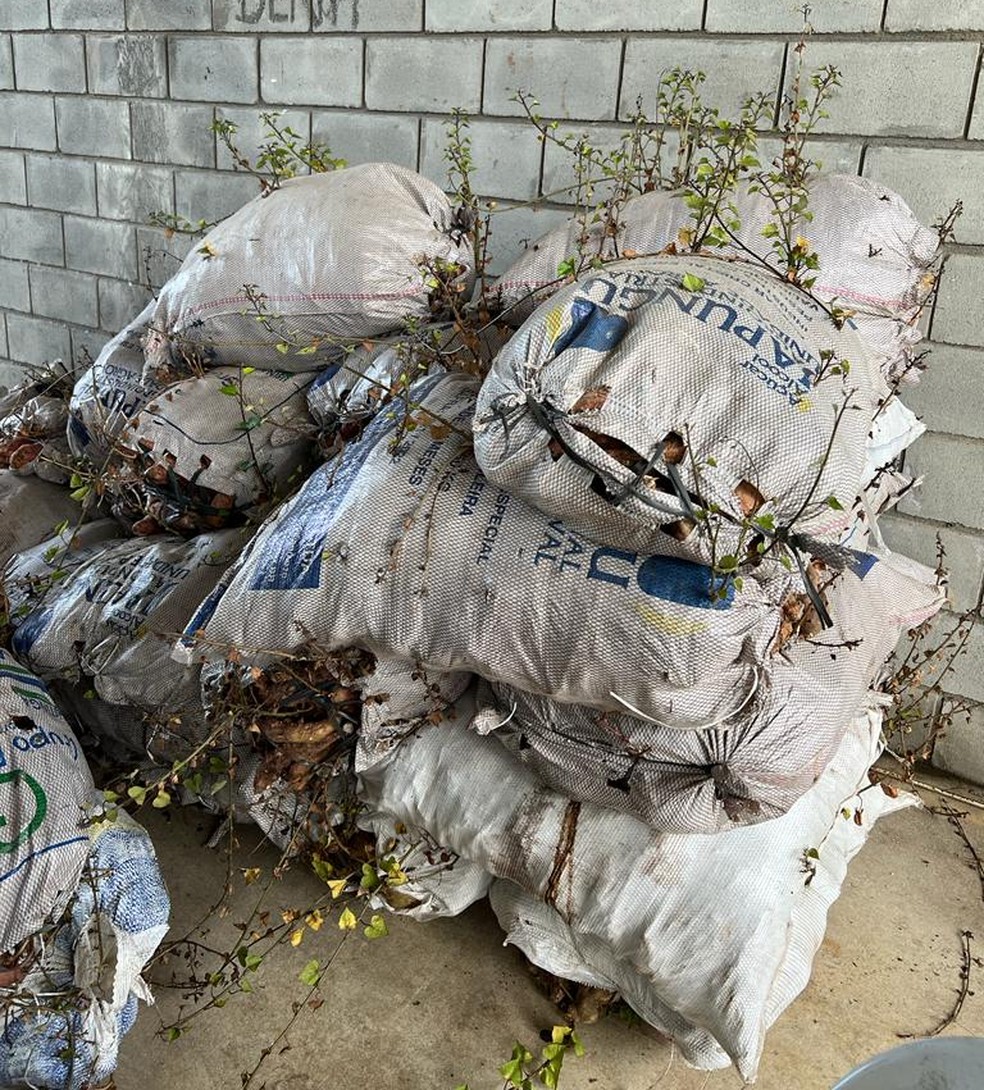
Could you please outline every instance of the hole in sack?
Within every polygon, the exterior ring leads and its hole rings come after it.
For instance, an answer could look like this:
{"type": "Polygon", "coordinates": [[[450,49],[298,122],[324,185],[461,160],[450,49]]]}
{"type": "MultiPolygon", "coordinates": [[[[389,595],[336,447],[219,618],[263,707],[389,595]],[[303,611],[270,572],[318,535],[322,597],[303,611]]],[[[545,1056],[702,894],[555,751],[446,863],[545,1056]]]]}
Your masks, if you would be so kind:
{"type": "Polygon", "coordinates": [[[597,411],[601,409],[607,401],[610,391],[610,387],[602,385],[586,390],[570,409],[570,413],[577,413],[597,411]]]}
{"type": "Polygon", "coordinates": [[[734,489],[734,495],[737,497],[742,514],[747,517],[755,513],[765,502],[765,498],[756,486],[743,478],[734,489]]]}
{"type": "Polygon", "coordinates": [[[683,518],[670,523],[662,524],[659,528],[662,532],[680,542],[686,541],[696,528],[696,523],[692,520],[687,518],[683,518]]]}

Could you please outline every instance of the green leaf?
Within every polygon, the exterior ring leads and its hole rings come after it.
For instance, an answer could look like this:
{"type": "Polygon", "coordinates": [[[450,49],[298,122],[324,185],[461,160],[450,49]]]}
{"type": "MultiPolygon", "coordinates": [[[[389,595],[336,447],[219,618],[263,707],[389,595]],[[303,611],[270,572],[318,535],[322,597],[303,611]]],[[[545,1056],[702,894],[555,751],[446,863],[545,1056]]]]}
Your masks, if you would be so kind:
{"type": "Polygon", "coordinates": [[[129,798],[141,805],[145,802],[147,794],[147,788],[139,785],[134,785],[128,788],[127,794],[129,798]]]}
{"type": "Polygon", "coordinates": [[[761,233],[764,238],[772,238],[777,237],[779,233],[777,225],[774,223],[770,222],[763,227],[761,233]]]}
{"type": "Polygon", "coordinates": [[[165,789],[159,789],[152,802],[152,808],[163,809],[170,805],[171,801],[171,796],[165,789]]]}
{"type": "Polygon", "coordinates": [[[247,953],[244,959],[244,966],[247,971],[255,972],[263,962],[263,956],[251,953],[247,953]]]}
{"type": "Polygon", "coordinates": [[[76,502],[82,502],[89,494],[91,490],[90,485],[85,485],[70,492],[70,499],[76,502]]]}
{"type": "Polygon", "coordinates": [[[368,892],[370,892],[378,887],[380,883],[375,867],[369,863],[362,864],[362,877],[360,883],[360,888],[368,892]]]}
{"type": "Polygon", "coordinates": [[[844,507],[834,495],[830,495],[825,500],[826,504],[833,509],[839,511],[843,511],[844,507]]]}
{"type": "Polygon", "coordinates": [[[290,345],[285,342],[280,342],[275,345],[277,352],[283,354],[287,354],[290,350],[290,345]]]}
{"type": "Polygon", "coordinates": [[[804,853],[806,858],[811,859],[818,860],[820,856],[818,849],[814,848],[809,848],[804,853]]]}
{"type": "Polygon", "coordinates": [[[770,531],[775,529],[775,521],[774,514],[767,513],[756,517],[752,519],[753,524],[761,529],[770,531]]]}
{"type": "Polygon", "coordinates": [[[300,973],[298,978],[301,983],[312,988],[318,985],[321,977],[321,968],[318,959],[311,959],[305,966],[300,973]]]}
{"type": "Polygon", "coordinates": [[[522,1090],[525,1079],[524,1065],[533,1062],[533,1055],[522,1044],[517,1042],[513,1048],[511,1059],[499,1067],[499,1072],[509,1085],[518,1090],[522,1090]]]}
{"type": "Polygon", "coordinates": [[[682,278],[682,287],[686,290],[692,292],[699,292],[704,288],[705,282],[702,278],[690,273],[686,273],[682,278]]]}
{"type": "Polygon", "coordinates": [[[306,346],[297,350],[296,355],[312,355],[317,352],[318,346],[314,344],[306,346]]]}
{"type": "Polygon", "coordinates": [[[332,877],[334,873],[334,869],[331,864],[317,855],[314,855],[311,860],[312,868],[318,878],[327,883],[332,877]]]}
{"type": "Polygon", "coordinates": [[[238,396],[239,392],[239,388],[235,383],[227,382],[219,387],[220,392],[228,396],[238,396]]]}
{"type": "Polygon", "coordinates": [[[182,1035],[182,1031],[179,1027],[173,1026],[167,1030],[167,1041],[172,1042],[178,1039],[182,1035]]]}
{"type": "Polygon", "coordinates": [[[381,915],[375,914],[371,918],[370,922],[364,929],[364,934],[367,939],[372,940],[384,937],[389,933],[384,919],[381,915]]]}
{"type": "Polygon", "coordinates": [[[738,570],[738,562],[737,557],[729,554],[720,558],[717,563],[716,568],[719,572],[729,572],[738,570]]]}

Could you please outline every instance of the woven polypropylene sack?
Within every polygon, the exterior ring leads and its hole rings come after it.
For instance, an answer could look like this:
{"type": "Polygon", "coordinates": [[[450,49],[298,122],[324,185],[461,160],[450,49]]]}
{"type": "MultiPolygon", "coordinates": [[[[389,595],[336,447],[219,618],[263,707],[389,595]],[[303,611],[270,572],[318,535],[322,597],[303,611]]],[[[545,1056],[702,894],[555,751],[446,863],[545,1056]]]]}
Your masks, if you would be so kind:
{"type": "Polygon", "coordinates": [[[7,601],[7,610],[16,624],[29,613],[42,606],[46,597],[55,591],[68,574],[98,554],[105,542],[123,537],[122,529],[114,519],[101,519],[90,523],[62,527],[57,534],[34,546],[10,557],[1,575],[2,588],[7,601]]]}
{"type": "Polygon", "coordinates": [[[704,727],[746,703],[761,680],[766,652],[775,634],[782,589],[752,581],[721,588],[708,569],[688,562],[594,545],[488,483],[475,464],[467,431],[474,410],[475,380],[460,374],[425,379],[411,390],[415,429],[401,432],[402,412],[378,415],[340,459],[317,470],[301,490],[266,523],[242,559],[190,624],[177,652],[186,656],[232,646],[245,661],[264,662],[273,655],[313,645],[325,650],[357,645],[385,658],[405,658],[429,671],[470,671],[561,700],[620,709],[620,700],[680,728],[704,727]]]}
{"type": "Polygon", "coordinates": [[[39,942],[42,956],[13,991],[16,1014],[5,1021],[0,1038],[0,1082],[5,1087],[29,1087],[38,1090],[81,1090],[106,1081],[115,1069],[121,1039],[134,1025],[139,1001],[154,1002],[149,987],[141,975],[167,931],[171,905],[148,834],[122,810],[112,819],[93,823],[86,838],[87,857],[78,887],[65,910],[39,942]],[[58,1005],[44,1001],[53,991],[74,1001],[58,1005]]]}
{"type": "Polygon", "coordinates": [[[646,1021],[675,1039],[687,1061],[703,1068],[725,1067],[731,1059],[747,1081],[755,1077],[766,1030],[807,982],[813,957],[822,940],[827,909],[836,898],[850,857],[860,848],[875,817],[904,803],[874,791],[863,798],[863,826],[841,816],[841,809],[862,804],[856,796],[879,749],[880,715],[856,719],[830,765],[812,789],[783,818],[710,836],[669,834],[654,830],[629,815],[570,800],[544,787],[493,740],[447,725],[424,728],[363,777],[377,807],[411,828],[426,830],[437,842],[517,888],[516,897],[492,900],[512,940],[546,970],[619,992],[646,1021]],[[806,885],[803,864],[808,847],[819,852],[815,878],[806,885]]]}
{"type": "Polygon", "coordinates": [[[389,163],[370,163],[335,172],[289,179],[271,193],[253,200],[212,230],[188,256],[178,273],[162,288],[145,346],[149,373],[191,356],[208,365],[225,363],[305,370],[320,366],[316,356],[297,353],[315,343],[325,347],[336,341],[359,341],[398,328],[408,319],[426,320],[431,314],[432,291],[424,265],[455,268],[466,299],[473,279],[473,258],[468,240],[455,227],[451,204],[436,185],[412,171],[389,163]]]}
{"type": "Polygon", "coordinates": [[[740,713],[719,729],[685,732],[670,730],[632,716],[565,705],[500,685],[484,686],[479,699],[485,706],[474,723],[479,731],[490,732],[547,785],[573,798],[632,813],[658,830],[682,833],[711,833],[740,824],[751,824],[781,816],[809,789],[833,757],[851,723],[868,704],[879,700],[868,690],[902,632],[923,622],[941,607],[945,598],[931,570],[894,554],[856,556],[856,566],[839,574],[825,593],[834,626],[809,638],[790,641],[774,660],[762,692],[740,713]]]}
{"type": "Polygon", "coordinates": [[[0,565],[5,565],[12,556],[34,546],[51,537],[63,523],[75,524],[79,520],[80,508],[71,498],[67,490],[34,477],[23,477],[9,470],[0,470],[0,565]]]}
{"type": "Polygon", "coordinates": [[[657,552],[709,563],[741,548],[738,526],[748,514],[826,541],[837,541],[864,476],[868,432],[885,384],[854,334],[838,329],[821,307],[768,272],[746,264],[706,258],[662,257],[617,263],[568,287],[538,310],[498,355],[479,397],[475,421],[475,457],[491,481],[601,543],[650,553],[657,552]],[[693,517],[693,507],[720,511],[703,523],[693,517]],[[681,481],[676,492],[670,484],[674,471],[681,481]]]}
{"type": "Polygon", "coordinates": [[[362,710],[355,755],[354,768],[357,774],[383,758],[423,721],[441,721],[454,713],[454,704],[469,686],[473,678],[468,673],[430,673],[413,662],[402,659],[378,659],[374,670],[364,681],[361,688],[362,710]]]}
{"type": "MultiPolygon", "coordinates": [[[[898,194],[873,181],[851,175],[819,174],[808,181],[810,221],[800,221],[795,233],[805,237],[821,262],[812,291],[819,299],[855,312],[854,322],[880,367],[889,375],[903,368],[921,334],[910,324],[930,294],[933,278],[931,267],[940,245],[937,233],[921,224],[898,194]]],[[[537,305],[559,287],[558,265],[580,252],[612,261],[628,252],[653,255],[676,241],[680,230],[692,225],[691,213],[679,193],[655,191],[629,200],[619,215],[620,229],[616,237],[606,233],[607,224],[587,225],[587,242],[578,242],[585,227],[577,219],[556,228],[534,243],[498,280],[497,293],[509,319],[518,325],[537,305]]],[[[782,272],[782,262],[761,230],[770,222],[771,205],[763,194],[740,190],[733,196],[738,221],[737,244],[722,251],[739,257],[750,253],[782,272]]]]}
{"type": "MultiPolygon", "coordinates": [[[[152,398],[121,430],[118,441],[119,458],[112,461],[108,487],[114,490],[113,469],[119,469],[119,483],[127,480],[125,465],[142,453],[145,461],[198,486],[232,498],[237,511],[248,511],[256,502],[284,493],[291,477],[311,452],[314,427],[307,410],[306,393],[312,377],[281,371],[253,371],[245,374],[238,368],[222,368],[171,385],[152,398]]],[[[170,495],[167,480],[156,486],[165,503],[170,495]]],[[[142,488],[153,487],[145,471],[142,488]]]]}
{"type": "Polygon", "coordinates": [[[156,305],[153,299],[136,317],[103,347],[93,364],[77,381],[69,403],[70,415],[67,436],[72,453],[77,457],[87,457],[99,468],[112,448],[114,439],[127,421],[162,387],[157,381],[143,382],[144,365],[143,338],[147,335],[156,305]]]}
{"type": "Polygon", "coordinates": [[[71,459],[66,434],[66,426],[68,419],[68,403],[64,398],[41,393],[27,399],[12,412],[0,419],[0,465],[23,475],[37,475],[40,479],[56,483],[67,483],[71,475],[71,459]]]}
{"type": "Polygon", "coordinates": [[[51,912],[75,890],[89,848],[85,819],[94,788],[91,775],[76,738],[41,681],[6,652],[0,650],[0,804],[4,820],[0,836],[0,952],[7,952],[23,938],[37,931],[51,912]]]}
{"type": "MultiPolygon", "coordinates": [[[[487,894],[492,878],[485,868],[462,858],[455,852],[436,842],[426,830],[407,826],[379,808],[376,793],[384,778],[370,776],[359,781],[359,797],[365,808],[359,818],[360,827],[375,833],[379,858],[391,857],[397,860],[406,880],[395,887],[385,887],[374,898],[373,906],[421,920],[458,915],[487,894]]],[[[410,667],[395,663],[381,664],[373,678],[378,684],[392,689],[396,694],[388,709],[391,713],[398,707],[411,711],[420,711],[420,697],[411,695],[420,688],[409,680],[410,667]]],[[[464,684],[456,687],[455,707],[442,709],[441,722],[449,729],[466,729],[474,716],[476,708],[476,689],[463,678],[464,684]]],[[[384,749],[378,743],[372,750],[374,760],[355,769],[358,773],[384,760],[411,733],[420,728],[425,717],[417,715],[409,731],[405,730],[384,749]]],[[[365,733],[365,714],[359,744],[362,749],[365,733]]]]}
{"type": "Polygon", "coordinates": [[[245,539],[242,530],[227,530],[185,541],[167,536],[106,543],[95,556],[74,570],[41,605],[18,624],[13,637],[14,649],[43,676],[79,680],[82,675],[91,675],[96,693],[109,703],[128,704],[147,710],[181,707],[199,693],[198,670],[180,667],[169,655],[172,642],[239,552],[245,539]]]}

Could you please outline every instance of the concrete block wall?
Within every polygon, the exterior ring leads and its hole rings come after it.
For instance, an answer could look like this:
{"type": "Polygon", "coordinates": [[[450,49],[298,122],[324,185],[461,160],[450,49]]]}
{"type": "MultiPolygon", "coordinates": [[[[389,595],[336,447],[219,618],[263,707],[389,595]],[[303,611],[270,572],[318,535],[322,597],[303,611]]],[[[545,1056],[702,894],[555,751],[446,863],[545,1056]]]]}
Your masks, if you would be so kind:
{"type": "MultiPolygon", "coordinates": [[[[521,245],[565,217],[555,201],[538,210],[508,207],[563,185],[566,164],[529,129],[513,96],[520,87],[537,94],[544,114],[611,140],[639,97],[650,111],[659,72],[678,65],[705,69],[707,97],[729,109],[754,89],[780,95],[802,19],[793,0],[438,0],[0,0],[0,371],[60,356],[94,354],[176,267],[190,242],[148,226],[154,209],[212,221],[233,210],[255,191],[209,129],[216,116],[236,120],[244,148],[256,147],[259,110],[284,109],[292,129],[326,142],[352,163],[387,157],[442,181],[445,116],[455,106],[474,114],[473,145],[481,191],[504,202],[492,245],[497,267],[502,268],[521,245]]],[[[814,0],[808,64],[836,63],[844,85],[816,142],[815,155],[837,169],[858,172],[897,188],[928,223],[961,198],[965,207],[948,273],[927,327],[934,351],[930,372],[907,400],[924,417],[930,432],[909,455],[909,468],[926,476],[929,485],[885,522],[889,539],[911,555],[932,562],[936,535],[941,532],[953,572],[953,608],[978,604],[984,579],[984,82],[979,80],[984,22],[983,0],[814,0]]],[[[952,693],[984,704],[984,627],[946,683],[952,693]]],[[[946,759],[984,782],[984,710],[976,709],[968,734],[950,744],[946,759]]]]}

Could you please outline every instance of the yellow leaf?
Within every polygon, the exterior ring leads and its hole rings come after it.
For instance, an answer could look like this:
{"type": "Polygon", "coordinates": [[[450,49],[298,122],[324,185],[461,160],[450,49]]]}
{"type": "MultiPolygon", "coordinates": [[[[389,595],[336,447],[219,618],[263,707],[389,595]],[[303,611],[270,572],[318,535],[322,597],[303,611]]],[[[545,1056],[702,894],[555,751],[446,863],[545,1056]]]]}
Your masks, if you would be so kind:
{"type": "Polygon", "coordinates": [[[290,942],[293,948],[299,946],[303,938],[304,932],[303,928],[300,928],[293,931],[290,936],[290,942]]]}
{"type": "Polygon", "coordinates": [[[244,880],[247,885],[250,885],[258,879],[261,873],[261,868],[255,867],[250,868],[245,868],[243,871],[244,880]]]}
{"type": "Polygon", "coordinates": [[[320,910],[315,909],[305,917],[307,925],[315,932],[320,929],[324,921],[320,910]]]}
{"type": "Polygon", "coordinates": [[[342,879],[330,880],[326,882],[331,892],[332,899],[337,899],[344,891],[349,881],[345,878],[342,879]]]}
{"type": "Polygon", "coordinates": [[[354,930],[357,926],[358,921],[356,916],[349,908],[345,908],[341,914],[338,921],[338,927],[342,930],[354,930]]]}

